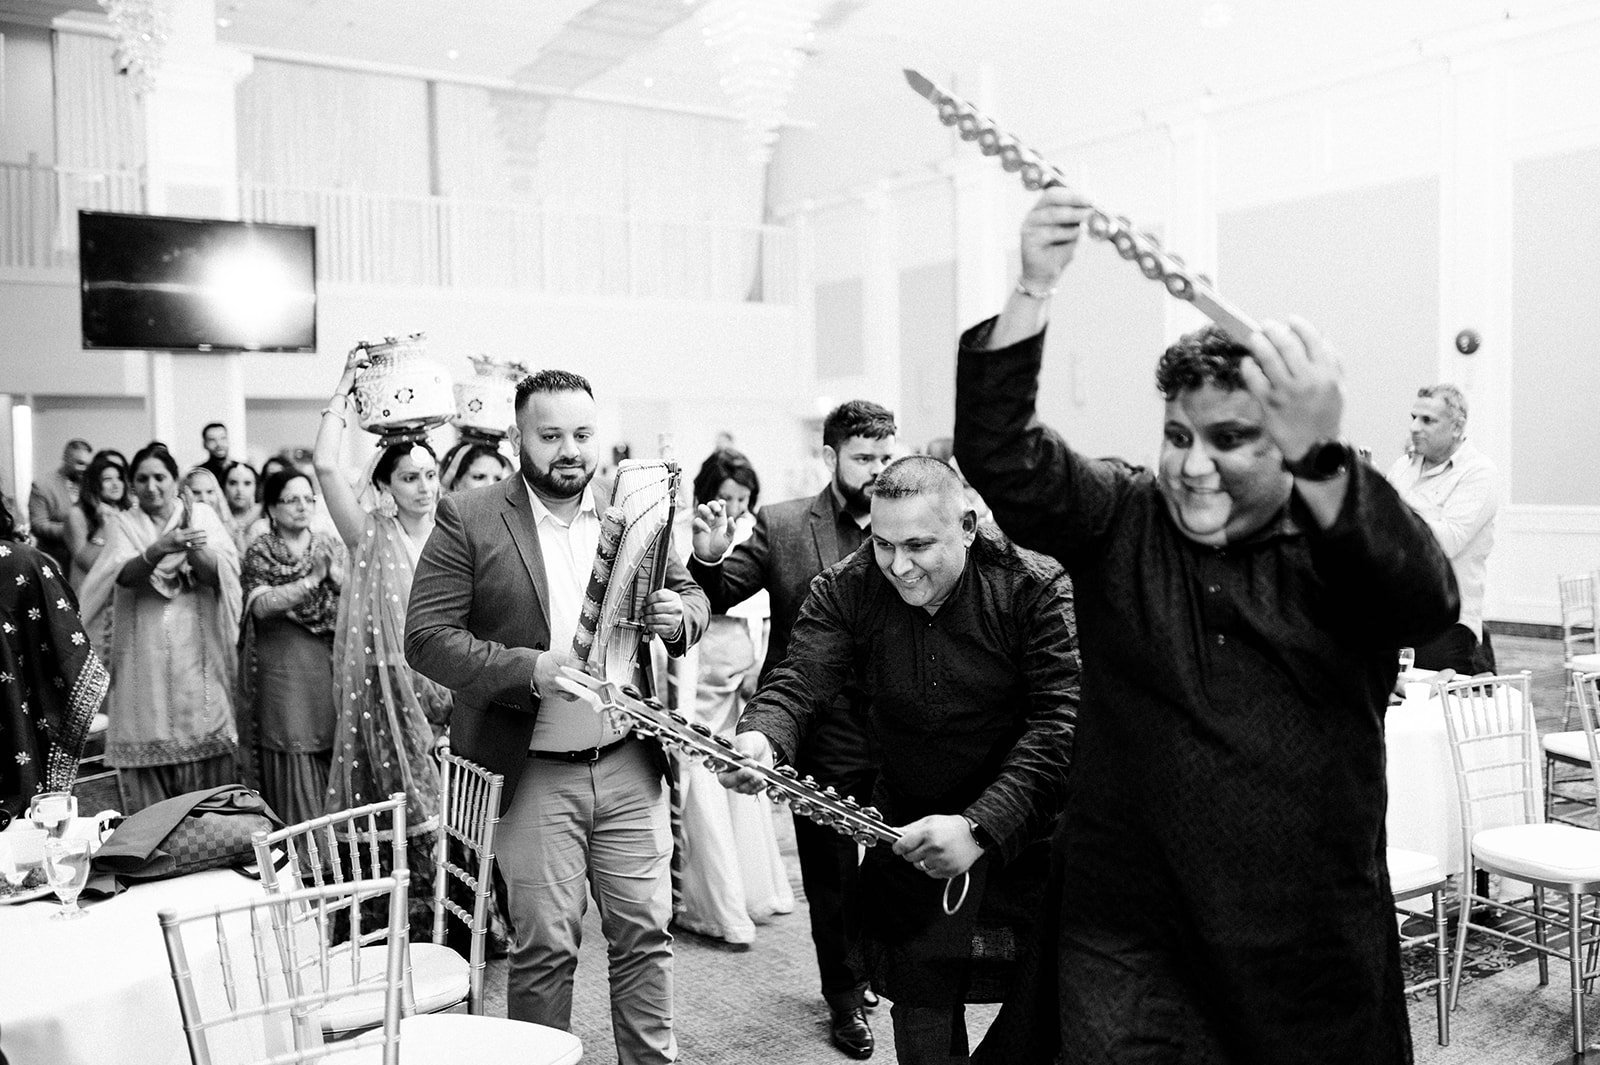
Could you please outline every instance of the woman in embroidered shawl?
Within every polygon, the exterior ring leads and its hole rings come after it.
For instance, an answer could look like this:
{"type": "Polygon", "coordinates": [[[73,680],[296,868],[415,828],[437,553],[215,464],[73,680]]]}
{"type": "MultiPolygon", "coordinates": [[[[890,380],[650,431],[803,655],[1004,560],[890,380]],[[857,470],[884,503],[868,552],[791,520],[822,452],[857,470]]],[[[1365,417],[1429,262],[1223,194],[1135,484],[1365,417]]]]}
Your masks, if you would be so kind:
{"type": "Polygon", "coordinates": [[[53,560],[24,541],[0,493],[0,807],[15,816],[21,813],[30,798],[39,791],[72,790],[92,719],[106,698],[109,675],[90,645],[78,617],[75,596],[53,560]]]}
{"type": "Polygon", "coordinates": [[[311,479],[292,468],[273,473],[264,486],[264,507],[271,529],[249,545],[241,569],[245,602],[240,644],[240,755],[246,782],[259,788],[269,805],[287,823],[298,823],[319,816],[324,811],[337,710],[334,699],[333,637],[344,568],[344,548],[333,537],[310,528],[317,499],[311,479]]]}
{"type": "MultiPolygon", "coordinates": [[[[340,462],[350,393],[357,371],[367,364],[366,348],[353,349],[328,409],[324,410],[312,454],[327,509],[349,552],[348,576],[339,601],[334,650],[338,718],[325,809],[329,812],[353,808],[401,792],[408,794],[408,829],[415,837],[435,830],[439,805],[437,771],[430,755],[436,732],[448,720],[450,693],[410,669],[403,652],[405,617],[416,560],[433,527],[439,489],[437,457],[424,442],[384,442],[369,479],[378,499],[368,512],[344,477],[340,462]]],[[[414,842],[413,856],[426,859],[426,850],[414,842]]]]}
{"type": "Polygon", "coordinates": [[[231,538],[213,509],[178,498],[178,467],[164,445],[153,442],[136,453],[129,468],[137,505],[112,517],[106,546],[83,587],[84,616],[93,616],[109,601],[111,605],[111,670],[114,680],[109,702],[107,762],[118,768],[125,813],[189,791],[229,784],[236,779],[233,697],[237,667],[236,648],[241,605],[238,557],[231,538]]]}

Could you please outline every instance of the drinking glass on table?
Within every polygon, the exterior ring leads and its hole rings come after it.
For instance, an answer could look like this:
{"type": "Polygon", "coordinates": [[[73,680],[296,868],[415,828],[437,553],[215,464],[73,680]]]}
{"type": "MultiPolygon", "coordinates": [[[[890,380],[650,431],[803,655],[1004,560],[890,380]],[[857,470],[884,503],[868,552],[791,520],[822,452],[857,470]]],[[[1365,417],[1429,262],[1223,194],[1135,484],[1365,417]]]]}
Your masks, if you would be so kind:
{"type": "Polygon", "coordinates": [[[77,815],[77,799],[70,793],[63,790],[37,793],[30,801],[28,809],[28,818],[51,838],[58,838],[62,836],[71,820],[77,815]]]}
{"type": "Polygon", "coordinates": [[[1415,663],[1415,649],[1412,647],[1401,647],[1398,651],[1398,660],[1400,672],[1403,674],[1409,673],[1413,668],[1415,663]]]}
{"type": "Polygon", "coordinates": [[[48,839],[44,845],[46,874],[48,882],[62,904],[61,908],[51,919],[75,919],[86,914],[78,905],[78,897],[87,883],[91,858],[90,840],[83,838],[48,839]]]}
{"type": "Polygon", "coordinates": [[[47,836],[41,829],[31,828],[13,828],[0,835],[0,874],[13,889],[20,889],[34,871],[42,870],[44,862],[44,844],[47,836]]]}

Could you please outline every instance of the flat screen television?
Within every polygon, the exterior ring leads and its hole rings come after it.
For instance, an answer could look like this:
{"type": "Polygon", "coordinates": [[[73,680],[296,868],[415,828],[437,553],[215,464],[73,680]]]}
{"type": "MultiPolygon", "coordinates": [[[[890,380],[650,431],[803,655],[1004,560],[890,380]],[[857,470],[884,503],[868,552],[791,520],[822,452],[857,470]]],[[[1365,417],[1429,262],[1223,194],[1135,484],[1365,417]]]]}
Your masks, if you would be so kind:
{"type": "Polygon", "coordinates": [[[314,352],[316,345],[315,227],[88,211],[78,212],[82,342],[83,349],[215,351],[314,352]]]}

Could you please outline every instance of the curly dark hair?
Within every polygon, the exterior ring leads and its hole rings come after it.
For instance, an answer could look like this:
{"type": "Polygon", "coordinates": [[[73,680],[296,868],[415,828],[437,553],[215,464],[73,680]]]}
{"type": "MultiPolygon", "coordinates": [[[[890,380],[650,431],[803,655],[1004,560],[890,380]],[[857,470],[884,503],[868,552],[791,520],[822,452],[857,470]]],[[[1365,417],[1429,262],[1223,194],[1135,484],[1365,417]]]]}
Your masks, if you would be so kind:
{"type": "Polygon", "coordinates": [[[1251,356],[1248,350],[1216,325],[1209,325],[1184,335],[1166,349],[1158,362],[1156,370],[1156,385],[1163,398],[1170,400],[1180,394],[1210,383],[1225,391],[1244,389],[1245,383],[1239,368],[1241,362],[1251,356]]]}
{"type": "Polygon", "coordinates": [[[514,409],[518,414],[525,408],[529,396],[535,393],[552,393],[566,391],[582,391],[593,397],[593,390],[588,380],[580,375],[569,371],[554,369],[544,369],[536,372],[522,379],[517,386],[514,405],[514,409]]]}
{"type": "Polygon", "coordinates": [[[863,437],[871,439],[883,439],[897,434],[897,428],[893,413],[880,405],[867,400],[850,400],[834,408],[826,417],[823,427],[823,444],[835,448],[852,437],[863,437]]]}
{"type": "Polygon", "coordinates": [[[101,495],[103,473],[107,470],[116,470],[123,480],[124,486],[122,497],[111,505],[126,511],[132,506],[132,494],[129,487],[126,467],[117,461],[118,456],[102,451],[92,458],[82,478],[79,498],[75,505],[86,518],[88,532],[91,537],[99,533],[102,523],[99,504],[105,501],[101,495]]]}
{"type": "Polygon", "coordinates": [[[758,503],[760,483],[752,464],[742,452],[731,448],[722,448],[711,453],[703,463],[693,482],[694,497],[698,503],[704,503],[716,498],[718,490],[725,480],[732,480],[750,491],[748,507],[753,511],[758,503]]]}

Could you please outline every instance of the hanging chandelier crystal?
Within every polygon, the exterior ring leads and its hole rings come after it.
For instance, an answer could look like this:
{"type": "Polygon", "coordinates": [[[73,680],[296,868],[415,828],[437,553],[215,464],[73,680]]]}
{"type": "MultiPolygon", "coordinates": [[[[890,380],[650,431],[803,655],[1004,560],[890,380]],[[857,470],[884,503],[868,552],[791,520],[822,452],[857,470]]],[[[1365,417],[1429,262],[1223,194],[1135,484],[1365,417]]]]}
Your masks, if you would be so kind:
{"type": "Polygon", "coordinates": [[[703,35],[722,74],[720,83],[743,119],[746,140],[755,162],[769,162],[799,70],[806,57],[803,47],[810,39],[824,0],[708,0],[696,12],[703,35]]]}
{"type": "Polygon", "coordinates": [[[116,40],[115,59],[119,73],[126,77],[134,93],[141,96],[154,87],[156,72],[160,65],[172,28],[171,0],[97,0],[107,13],[116,40]]]}

